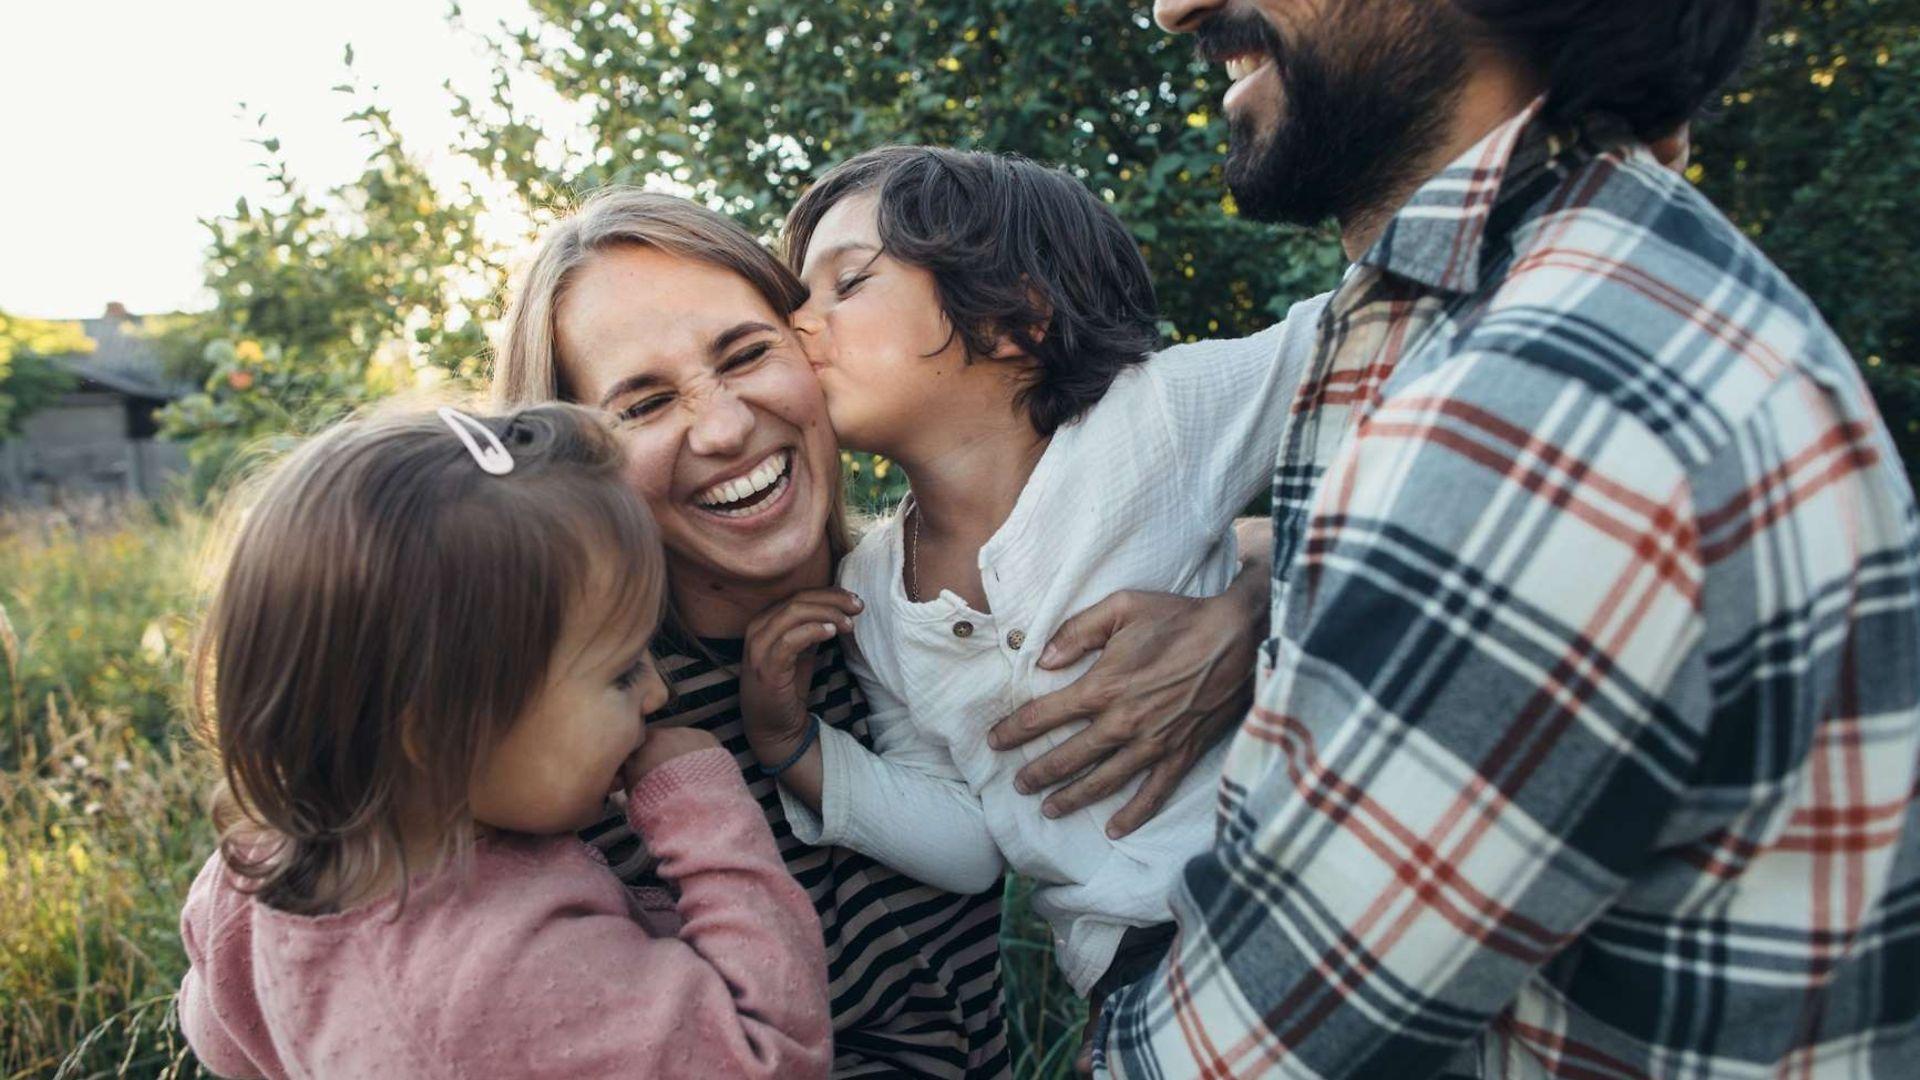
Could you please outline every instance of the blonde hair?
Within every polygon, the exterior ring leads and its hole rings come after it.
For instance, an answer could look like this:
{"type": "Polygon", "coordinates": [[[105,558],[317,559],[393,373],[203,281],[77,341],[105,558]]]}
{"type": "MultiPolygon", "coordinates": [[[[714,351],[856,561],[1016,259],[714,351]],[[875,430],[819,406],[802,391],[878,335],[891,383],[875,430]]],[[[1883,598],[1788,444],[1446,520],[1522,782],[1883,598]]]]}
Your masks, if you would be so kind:
{"type": "MultiPolygon", "coordinates": [[[[805,302],[807,292],[794,273],[741,226],[720,213],[680,197],[616,186],[599,190],[545,232],[532,258],[512,288],[492,372],[492,391],[497,406],[518,407],[545,401],[579,401],[568,386],[555,330],[555,316],[573,280],[599,254],[623,247],[644,247],[730,271],[743,277],[785,321],[805,302]]],[[[843,489],[835,484],[827,528],[830,550],[835,563],[851,548],[843,489]]],[[[670,623],[678,629],[685,622],[670,611],[670,623]]]]}
{"type": "Polygon", "coordinates": [[[555,315],[574,277],[599,254],[620,247],[645,247],[731,271],[746,279],[784,320],[806,300],[806,290],[795,276],[736,222],[683,198],[625,187],[608,187],[593,194],[574,211],[546,230],[529,265],[512,290],[491,385],[497,403],[508,408],[552,400],[578,400],[566,387],[555,330],[555,315]]]}
{"type": "Polygon", "coordinates": [[[476,421],[500,438],[515,463],[508,475],[487,475],[448,425],[430,411],[379,415],[336,425],[303,445],[267,476],[247,511],[219,586],[196,660],[198,728],[218,754],[223,780],[213,797],[223,859],[272,907],[303,914],[330,912],[397,869],[405,904],[405,814],[424,812],[441,831],[441,857],[460,858],[467,848],[468,784],[474,769],[529,705],[545,678],[569,610],[609,575],[619,592],[592,600],[642,633],[658,619],[666,589],[658,532],[645,506],[621,481],[622,452],[599,413],[553,403],[476,421]]]}

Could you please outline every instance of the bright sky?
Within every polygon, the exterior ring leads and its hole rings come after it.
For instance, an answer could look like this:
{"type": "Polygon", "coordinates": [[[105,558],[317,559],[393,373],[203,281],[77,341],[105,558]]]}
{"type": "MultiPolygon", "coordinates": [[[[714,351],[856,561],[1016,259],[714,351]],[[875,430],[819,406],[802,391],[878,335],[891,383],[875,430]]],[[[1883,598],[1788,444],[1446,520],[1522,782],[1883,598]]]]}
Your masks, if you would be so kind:
{"type": "Polygon", "coordinates": [[[457,130],[442,83],[449,79],[478,97],[485,89],[489,65],[475,34],[500,20],[523,21],[524,0],[462,0],[464,30],[448,25],[445,0],[171,0],[41,0],[0,5],[0,267],[0,310],[31,316],[67,318],[96,315],[116,299],[138,314],[202,307],[201,256],[208,235],[196,220],[230,211],[237,197],[266,194],[253,119],[266,111],[268,133],[279,136],[293,173],[310,190],[321,191],[356,175],[367,151],[341,119],[349,99],[328,89],[344,80],[343,46],[352,43],[359,80],[376,85],[410,146],[438,176],[461,174],[463,164],[446,152],[457,130]]]}

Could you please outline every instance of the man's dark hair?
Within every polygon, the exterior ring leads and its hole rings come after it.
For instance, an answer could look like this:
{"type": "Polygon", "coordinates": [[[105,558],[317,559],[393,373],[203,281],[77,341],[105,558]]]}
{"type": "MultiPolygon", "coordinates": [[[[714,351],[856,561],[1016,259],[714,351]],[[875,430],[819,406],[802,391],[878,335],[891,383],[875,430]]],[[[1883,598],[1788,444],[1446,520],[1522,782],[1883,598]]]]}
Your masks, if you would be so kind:
{"type": "Polygon", "coordinates": [[[1159,344],[1156,300],[1147,267],[1132,237],[1114,214],[1076,178],[1017,156],[910,146],[891,146],[868,151],[830,169],[796,204],[785,221],[784,248],[789,265],[799,273],[816,227],[833,206],[850,196],[877,191],[879,240],[888,256],[931,272],[945,316],[970,361],[992,355],[1002,337],[1038,363],[1018,400],[1036,430],[1046,435],[1082,417],[1104,395],[1121,369],[1144,360],[1159,344]]]}
{"type": "Polygon", "coordinates": [[[1696,116],[1745,61],[1764,21],[1766,0],[1454,0],[1458,8],[1479,22],[1501,46],[1532,65],[1547,83],[1547,115],[1557,121],[1572,121],[1592,112],[1608,112],[1624,119],[1639,137],[1650,141],[1668,135],[1696,116]]]}

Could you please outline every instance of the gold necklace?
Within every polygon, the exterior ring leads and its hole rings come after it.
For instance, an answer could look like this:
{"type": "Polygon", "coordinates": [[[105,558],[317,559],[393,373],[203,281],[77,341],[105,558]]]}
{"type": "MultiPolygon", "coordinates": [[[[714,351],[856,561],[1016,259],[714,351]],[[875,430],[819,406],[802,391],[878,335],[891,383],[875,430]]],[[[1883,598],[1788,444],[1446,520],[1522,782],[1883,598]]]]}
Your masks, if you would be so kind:
{"type": "Polygon", "coordinates": [[[919,603],[916,566],[919,543],[919,531],[920,515],[916,504],[910,508],[912,519],[907,554],[906,568],[907,572],[906,588],[909,601],[913,603],[919,603]]]}

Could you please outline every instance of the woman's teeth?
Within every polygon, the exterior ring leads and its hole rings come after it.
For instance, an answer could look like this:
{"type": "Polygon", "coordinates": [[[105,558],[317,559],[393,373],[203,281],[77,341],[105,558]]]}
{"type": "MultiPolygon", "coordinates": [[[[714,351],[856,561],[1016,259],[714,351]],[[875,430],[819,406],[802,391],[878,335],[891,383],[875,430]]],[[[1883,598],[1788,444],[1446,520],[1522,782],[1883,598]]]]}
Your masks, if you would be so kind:
{"type": "Polygon", "coordinates": [[[743,516],[752,512],[756,504],[767,500],[757,497],[769,492],[776,493],[786,482],[792,455],[791,450],[782,450],[771,455],[745,476],[715,485],[696,495],[696,502],[703,507],[723,516],[743,516]],[[749,500],[755,505],[733,506],[749,500]]]}

